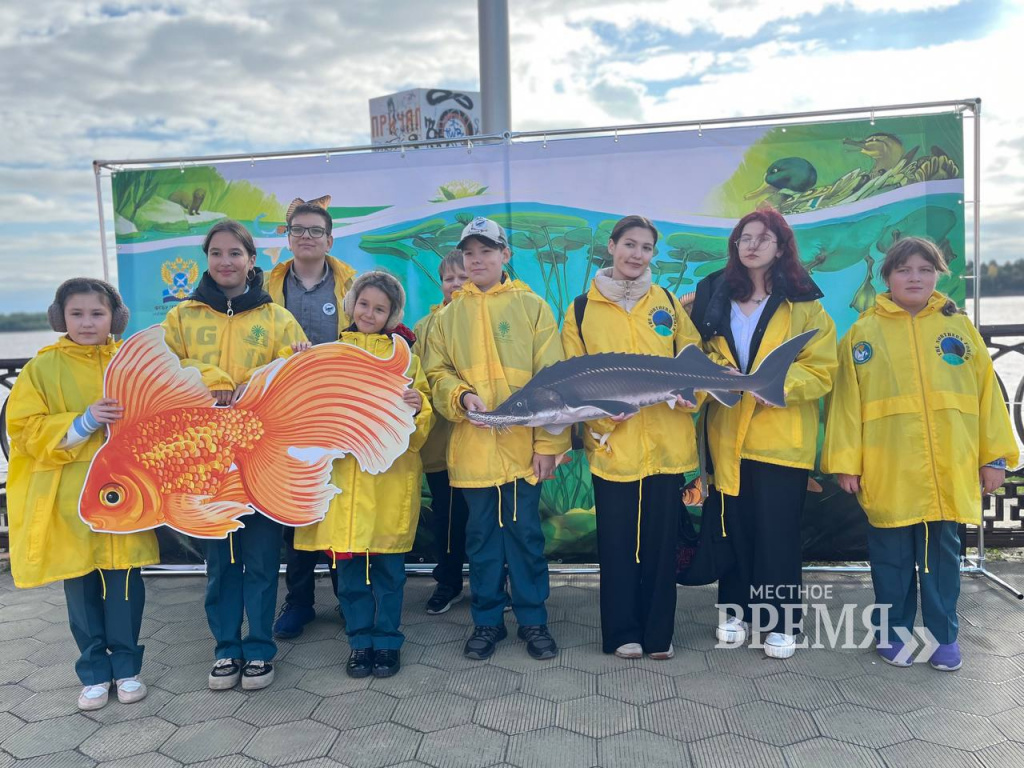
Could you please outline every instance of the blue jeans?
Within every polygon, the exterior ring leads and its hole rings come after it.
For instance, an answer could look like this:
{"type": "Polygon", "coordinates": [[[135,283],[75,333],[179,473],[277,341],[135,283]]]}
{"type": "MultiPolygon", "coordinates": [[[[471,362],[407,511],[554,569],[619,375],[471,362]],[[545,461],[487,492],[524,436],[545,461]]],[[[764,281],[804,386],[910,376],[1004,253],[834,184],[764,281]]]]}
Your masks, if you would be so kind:
{"type": "Polygon", "coordinates": [[[227,539],[206,541],[207,570],[208,580],[205,605],[209,625],[216,642],[216,659],[239,658],[248,661],[269,661],[274,658],[277,648],[272,636],[279,573],[281,542],[281,525],[258,512],[242,517],[245,526],[227,539]],[[243,639],[241,635],[243,612],[248,621],[249,634],[243,639]]]}
{"type": "Polygon", "coordinates": [[[126,569],[94,571],[81,577],[64,580],[64,587],[71,631],[81,654],[75,665],[76,672],[83,685],[95,685],[137,675],[141,670],[144,647],[138,643],[145,601],[145,586],[139,569],[126,569]]]}
{"type": "Polygon", "coordinates": [[[509,588],[517,621],[522,626],[547,624],[545,601],[549,594],[548,566],[544,553],[545,541],[539,517],[540,484],[532,485],[523,479],[497,487],[475,489],[461,488],[469,510],[466,533],[466,551],[470,566],[471,612],[476,626],[499,626],[503,624],[503,612],[505,604],[505,567],[507,563],[509,588]]]}
{"type": "MultiPolygon", "coordinates": [[[[960,544],[956,522],[943,521],[928,523],[927,574],[925,570],[925,523],[893,528],[868,527],[868,547],[876,604],[890,606],[888,622],[890,632],[886,638],[876,631],[876,638],[881,645],[900,640],[893,631],[897,626],[913,631],[917,610],[919,580],[922,615],[925,626],[942,645],[956,642],[959,627],[956,608],[960,590],[960,544]]],[[[879,623],[876,609],[873,619],[877,627],[879,623]]]]}
{"type": "MultiPolygon", "coordinates": [[[[285,545],[286,569],[285,577],[287,589],[285,604],[295,608],[313,608],[315,600],[315,567],[321,561],[331,563],[324,551],[309,551],[294,549],[294,528],[290,526],[283,526],[283,537],[285,545]]],[[[334,592],[337,592],[337,571],[333,568],[328,571],[334,587],[334,592]]]]}
{"type": "Polygon", "coordinates": [[[358,556],[337,562],[338,580],[338,598],[345,618],[347,635],[351,649],[399,650],[404,642],[404,635],[400,630],[404,588],[406,579],[404,554],[370,554],[368,573],[366,556],[358,556]]]}

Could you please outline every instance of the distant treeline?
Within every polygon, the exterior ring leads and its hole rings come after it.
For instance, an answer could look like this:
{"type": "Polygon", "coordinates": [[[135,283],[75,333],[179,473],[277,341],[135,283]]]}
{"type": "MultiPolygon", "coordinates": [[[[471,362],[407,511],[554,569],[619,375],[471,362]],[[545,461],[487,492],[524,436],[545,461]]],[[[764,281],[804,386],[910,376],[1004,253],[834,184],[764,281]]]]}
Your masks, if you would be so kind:
{"type": "Polygon", "coordinates": [[[16,312],[18,313],[0,314],[0,332],[10,332],[44,330],[49,329],[49,326],[46,313],[42,312],[34,313],[16,312]]]}
{"type": "MultiPolygon", "coordinates": [[[[980,273],[981,277],[981,291],[983,296],[1024,295],[1024,259],[1008,263],[982,262],[980,273]]],[[[969,279],[973,274],[973,263],[967,263],[966,274],[969,279]]]]}

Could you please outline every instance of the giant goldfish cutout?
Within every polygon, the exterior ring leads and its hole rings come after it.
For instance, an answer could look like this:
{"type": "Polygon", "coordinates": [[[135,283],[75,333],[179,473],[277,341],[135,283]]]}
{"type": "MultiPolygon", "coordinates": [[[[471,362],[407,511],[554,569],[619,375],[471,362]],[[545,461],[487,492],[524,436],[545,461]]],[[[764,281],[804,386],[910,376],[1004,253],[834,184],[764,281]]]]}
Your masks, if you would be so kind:
{"type": "Polygon", "coordinates": [[[402,401],[402,393],[412,381],[405,374],[411,358],[407,343],[396,337],[392,358],[380,359],[360,348],[339,342],[323,344],[257,369],[238,403],[231,407],[218,407],[196,369],[183,367],[164,342],[164,329],[155,325],[130,337],[114,357],[105,374],[104,393],[124,406],[124,417],[109,427],[108,439],[92,460],[80,499],[79,514],[94,532],[131,533],[166,525],[184,534],[204,538],[223,538],[244,525],[239,517],[257,512],[288,526],[301,526],[323,520],[331,498],[341,491],[330,484],[332,460],[351,453],[365,472],[382,473],[407,449],[410,435],[414,432],[413,409],[402,401]]]}

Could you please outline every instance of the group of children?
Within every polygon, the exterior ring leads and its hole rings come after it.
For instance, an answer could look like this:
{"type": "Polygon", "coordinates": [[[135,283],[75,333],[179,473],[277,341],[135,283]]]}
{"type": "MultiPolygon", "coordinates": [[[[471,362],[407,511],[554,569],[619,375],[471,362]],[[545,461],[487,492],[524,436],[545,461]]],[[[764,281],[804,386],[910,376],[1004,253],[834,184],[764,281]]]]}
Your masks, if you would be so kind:
{"type": "MultiPolygon", "coordinates": [[[[400,281],[382,270],[359,275],[329,255],[332,218],[322,208],[301,204],[288,217],[292,262],[275,269],[265,287],[252,236],[233,220],[213,225],[203,243],[209,266],[191,297],[171,310],[163,323],[169,347],[184,365],[196,368],[221,407],[236,403],[254,370],[274,360],[338,338],[383,358],[391,356],[396,332],[415,344],[404,401],[416,412],[408,451],[379,476],[362,472],[352,456],[335,460],[331,482],[339,489],[323,522],[284,532],[290,541],[288,603],[274,625],[283,526],[256,512],[227,540],[205,540],[208,579],[205,608],[216,646],[209,688],[264,689],[274,678],[275,634],[287,636],[312,618],[312,567],[326,554],[352,649],[345,668],[351,677],[390,677],[401,669],[404,554],[411,550],[419,516],[421,474],[426,471],[433,501],[438,583],[426,611],[441,614],[463,595],[463,563],[468,561],[474,629],[463,649],[467,658],[488,659],[507,635],[503,614],[510,604],[530,656],[551,659],[559,650],[547,626],[548,571],[538,508],[541,486],[570,447],[568,435],[517,426],[500,432],[469,422],[467,413],[495,408],[543,368],[571,355],[620,350],[610,339],[642,314],[631,332],[665,335],[658,307],[665,302],[673,334],[636,350],[670,357],[701,338],[675,298],[650,283],[648,263],[658,234],[647,220],[630,216],[608,247],[620,268],[595,281],[585,332],[579,308],[562,334],[547,303],[505,269],[511,257],[507,233],[494,221],[478,217],[465,227],[457,251],[440,263],[444,302],[417,324],[415,335],[401,324],[406,299],[400,281]],[[305,557],[293,585],[291,557],[305,557]]],[[[980,483],[990,493],[1018,454],[984,343],[974,328],[934,286],[945,262],[933,244],[909,237],[890,250],[882,272],[890,287],[841,342],[823,463],[846,491],[857,492],[873,527],[869,541],[877,602],[891,604],[899,622],[913,624],[916,608],[915,559],[919,565],[925,624],[945,646],[955,646],[958,584],[956,523],[977,521],[980,483]]],[[[61,285],[49,312],[52,328],[66,334],[25,365],[7,404],[12,451],[8,482],[13,576],[21,588],[63,579],[72,633],[79,648],[80,709],[104,707],[112,686],[126,704],[145,697],[139,636],[145,594],[139,568],[160,561],[153,531],[123,535],[92,533],[78,515],[78,499],[91,458],[104,442],[104,427],[123,416],[118,403],[102,398],[103,372],[116,351],[129,314],[116,290],[100,280],[76,278],[61,285]]],[[[698,404],[679,399],[680,411],[630,427],[628,413],[589,423],[585,431],[599,502],[605,653],[670,659],[673,600],[660,586],[670,574],[661,554],[678,506],[678,478],[696,462],[690,448],[666,458],[654,442],[663,433],[665,446],[695,443],[691,412],[698,404]],[[661,427],[676,420],[690,428],[676,440],[661,427]],[[633,468],[630,445],[642,456],[633,468]]],[[[903,663],[896,640],[879,636],[878,651],[888,662],[903,663]]]]}

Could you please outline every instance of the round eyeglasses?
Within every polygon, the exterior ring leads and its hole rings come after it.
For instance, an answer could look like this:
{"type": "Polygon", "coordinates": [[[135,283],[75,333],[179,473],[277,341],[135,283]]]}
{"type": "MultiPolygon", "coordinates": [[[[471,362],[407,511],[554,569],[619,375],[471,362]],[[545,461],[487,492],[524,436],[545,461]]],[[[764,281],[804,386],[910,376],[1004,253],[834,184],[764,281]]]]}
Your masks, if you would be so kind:
{"type": "Polygon", "coordinates": [[[739,248],[750,248],[754,250],[763,250],[770,244],[777,244],[776,239],[763,235],[758,237],[744,236],[733,242],[739,248]]]}

